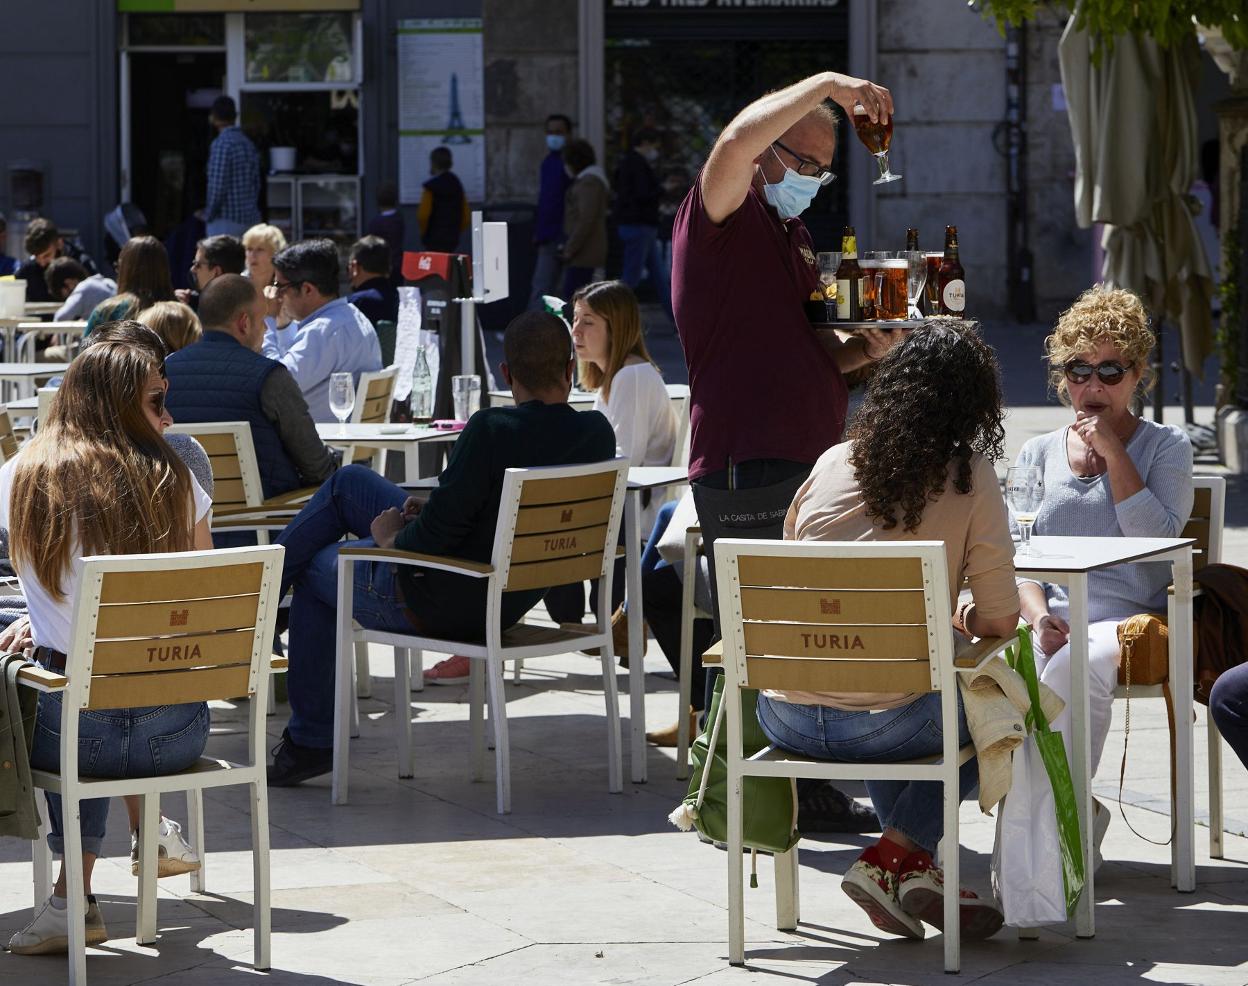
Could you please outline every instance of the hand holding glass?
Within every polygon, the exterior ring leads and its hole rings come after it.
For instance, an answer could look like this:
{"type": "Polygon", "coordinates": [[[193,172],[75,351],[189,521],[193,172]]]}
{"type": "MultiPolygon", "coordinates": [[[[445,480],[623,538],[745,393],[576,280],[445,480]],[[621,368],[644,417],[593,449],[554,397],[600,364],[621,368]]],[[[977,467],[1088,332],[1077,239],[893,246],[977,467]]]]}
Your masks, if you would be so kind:
{"type": "Polygon", "coordinates": [[[872,184],[878,185],[898,180],[903,176],[890,172],[888,161],[888,153],[893,132],[893,122],[891,117],[885,122],[872,122],[865,108],[859,103],[854,106],[852,121],[856,132],[860,140],[877,159],[880,175],[872,184]]]}
{"type": "Polygon", "coordinates": [[[356,397],[353,376],[350,372],[336,372],[331,374],[329,385],[329,404],[332,412],[338,420],[340,427],[339,432],[342,437],[346,435],[345,425],[354,408],[356,397]]]}
{"type": "Polygon", "coordinates": [[[1043,498],[1043,479],[1039,469],[1031,466],[1015,466],[1007,470],[1006,487],[1006,496],[1020,529],[1020,542],[1017,554],[1036,557],[1040,554],[1031,548],[1031,538],[1032,528],[1043,498]]]}

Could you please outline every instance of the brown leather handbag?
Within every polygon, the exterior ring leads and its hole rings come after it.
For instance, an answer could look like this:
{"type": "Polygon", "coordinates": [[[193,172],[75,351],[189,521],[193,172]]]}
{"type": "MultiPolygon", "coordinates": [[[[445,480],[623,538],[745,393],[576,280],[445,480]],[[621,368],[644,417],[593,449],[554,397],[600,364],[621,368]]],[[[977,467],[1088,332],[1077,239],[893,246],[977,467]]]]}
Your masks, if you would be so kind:
{"type": "Polygon", "coordinates": [[[1118,671],[1118,683],[1124,685],[1157,685],[1168,681],[1168,628],[1163,616],[1146,613],[1132,616],[1119,623],[1117,632],[1122,658],[1118,671]]]}

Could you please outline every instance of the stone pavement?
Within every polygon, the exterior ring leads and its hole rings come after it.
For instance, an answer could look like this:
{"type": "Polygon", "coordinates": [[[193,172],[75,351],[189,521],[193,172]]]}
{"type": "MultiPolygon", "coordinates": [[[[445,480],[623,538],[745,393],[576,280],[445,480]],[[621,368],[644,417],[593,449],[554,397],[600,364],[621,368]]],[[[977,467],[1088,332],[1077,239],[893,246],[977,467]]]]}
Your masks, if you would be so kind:
{"type": "MultiPolygon", "coordinates": [[[[575,654],[527,663],[520,684],[507,683],[513,766],[513,813],[495,815],[493,784],[468,781],[466,687],[432,687],[413,695],[415,778],[398,780],[393,740],[392,661],[387,649],[373,646],[374,698],[361,702],[361,737],[352,743],[352,804],[331,807],[327,778],[272,792],[273,972],[261,981],[251,971],[249,823],[242,791],[208,792],[208,893],[192,894],[185,876],[160,881],[159,940],[152,948],[133,943],[135,881],[129,873],[125,812],[116,804],[95,884],[113,940],[91,952],[87,970],[94,984],[165,983],[192,986],[265,981],[296,986],[331,984],[563,984],[946,983],[938,934],[919,944],[882,936],[839,889],[840,874],[869,840],[865,837],[826,837],[802,842],[802,922],[796,934],[776,932],[769,861],[760,859],[758,890],[746,890],[747,969],[727,967],[725,854],[670,826],[665,817],[684,795],[669,751],[649,750],[649,783],[606,793],[604,718],[597,662],[575,654]]],[[[963,980],[986,984],[1167,983],[1238,986],[1248,982],[1248,773],[1227,749],[1224,756],[1227,825],[1226,860],[1210,860],[1206,827],[1196,831],[1198,890],[1181,896],[1168,886],[1169,850],[1132,835],[1116,807],[1123,715],[1119,706],[1095,790],[1114,810],[1097,885],[1096,938],[1077,941],[1070,923],[1044,931],[1038,941],[1019,942],[1006,928],[989,942],[963,945],[963,980]]],[[[1134,701],[1123,807],[1136,830],[1160,842],[1168,833],[1167,734],[1160,701],[1134,701]]],[[[0,839],[0,935],[5,939],[28,921],[31,892],[29,845],[0,839]]],[[[994,827],[970,802],[962,807],[962,858],[968,884],[986,894],[994,827]]],[[[66,981],[63,957],[27,958],[0,954],[0,986],[50,986],[66,981]]],[[[647,656],[647,722],[664,726],[676,717],[676,685],[653,643],[647,656]]],[[[1009,416],[1009,457],[1028,436],[1063,424],[1069,412],[1049,406],[1023,406],[1009,416]]],[[[1248,564],[1248,496],[1237,478],[1230,501],[1228,561],[1248,564]]],[[[210,752],[239,755],[246,708],[215,707],[210,752]]],[[[1197,812],[1203,826],[1207,810],[1204,709],[1197,711],[1197,812]]],[[[268,731],[275,744],[286,717],[281,706],[268,731]]],[[[184,821],[181,799],[169,799],[163,810],[184,821]]],[[[621,709],[627,717],[626,676],[620,675],[621,709]]]]}

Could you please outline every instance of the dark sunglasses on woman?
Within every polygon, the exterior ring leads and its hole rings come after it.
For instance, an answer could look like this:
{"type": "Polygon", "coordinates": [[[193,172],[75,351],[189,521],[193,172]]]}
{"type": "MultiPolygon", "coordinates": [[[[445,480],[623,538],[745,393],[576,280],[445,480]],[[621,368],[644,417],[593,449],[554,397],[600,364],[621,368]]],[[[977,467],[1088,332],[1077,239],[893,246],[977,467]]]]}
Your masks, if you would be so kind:
{"type": "Polygon", "coordinates": [[[1074,384],[1084,384],[1089,382],[1094,373],[1103,384],[1114,386],[1121,382],[1129,371],[1133,368],[1133,363],[1122,364],[1116,361],[1107,361],[1095,365],[1079,360],[1073,360],[1064,364],[1062,368],[1068,382],[1074,384]]]}

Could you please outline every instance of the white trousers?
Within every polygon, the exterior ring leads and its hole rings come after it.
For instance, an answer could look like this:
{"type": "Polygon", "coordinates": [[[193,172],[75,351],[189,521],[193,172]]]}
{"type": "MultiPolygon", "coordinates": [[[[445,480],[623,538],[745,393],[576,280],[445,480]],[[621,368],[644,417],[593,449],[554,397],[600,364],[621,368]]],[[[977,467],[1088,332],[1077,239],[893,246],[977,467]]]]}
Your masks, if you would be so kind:
{"type": "MultiPolygon", "coordinates": [[[[1095,776],[1112,722],[1112,707],[1120,657],[1120,648],[1117,637],[1118,619],[1095,622],[1089,625],[1088,678],[1092,772],[1095,776]]],[[[1067,703],[1066,707],[1050,726],[1063,733],[1068,760],[1072,760],[1070,650],[1069,643],[1047,657],[1040,652],[1037,635],[1033,635],[1037,667],[1041,680],[1067,703]]]]}

